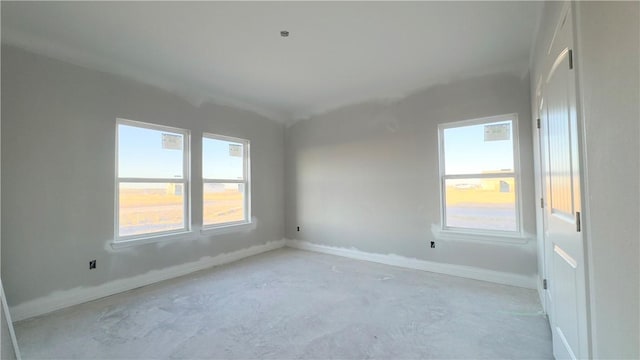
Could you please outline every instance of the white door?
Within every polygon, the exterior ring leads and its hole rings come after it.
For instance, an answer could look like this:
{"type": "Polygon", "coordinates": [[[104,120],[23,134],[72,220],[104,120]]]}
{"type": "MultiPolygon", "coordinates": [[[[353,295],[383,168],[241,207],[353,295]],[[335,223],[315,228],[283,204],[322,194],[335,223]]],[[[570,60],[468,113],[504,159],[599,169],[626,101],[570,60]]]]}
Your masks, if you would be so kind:
{"type": "Polygon", "coordinates": [[[572,20],[569,7],[558,26],[548,57],[546,76],[542,92],[543,102],[541,117],[541,131],[545,196],[544,212],[545,234],[545,261],[548,277],[548,301],[550,305],[549,317],[553,335],[553,349],[556,359],[588,357],[588,337],[587,333],[585,267],[581,218],[579,153],[576,108],[576,86],[572,55],[572,20]]]}

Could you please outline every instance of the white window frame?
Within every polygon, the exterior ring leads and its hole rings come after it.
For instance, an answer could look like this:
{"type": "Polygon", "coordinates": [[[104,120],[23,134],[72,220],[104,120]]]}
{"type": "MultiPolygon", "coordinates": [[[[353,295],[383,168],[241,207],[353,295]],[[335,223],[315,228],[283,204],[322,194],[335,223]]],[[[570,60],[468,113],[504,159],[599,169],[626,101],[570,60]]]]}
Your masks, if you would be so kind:
{"type": "Polygon", "coordinates": [[[519,139],[518,124],[518,117],[517,113],[507,114],[466,120],[439,124],[438,129],[439,151],[439,162],[441,229],[442,233],[454,233],[487,236],[492,237],[523,237],[522,222],[521,190],[520,171],[519,139]],[[504,230],[496,230],[465,228],[447,226],[446,221],[446,180],[452,179],[481,178],[502,178],[505,177],[513,177],[515,184],[516,231],[504,230]],[[506,121],[511,121],[512,125],[514,172],[505,173],[501,172],[457,175],[445,175],[444,131],[448,129],[479,125],[506,121]]]}
{"type": "Polygon", "coordinates": [[[250,140],[239,138],[204,132],[202,136],[202,149],[204,149],[204,144],[205,139],[209,139],[239,143],[243,145],[243,180],[233,179],[210,179],[204,177],[204,163],[205,161],[204,150],[202,152],[202,167],[203,171],[202,178],[203,182],[202,187],[202,230],[205,231],[244,225],[251,224],[251,206],[250,151],[250,140]],[[240,221],[227,222],[218,224],[210,224],[206,225],[204,222],[204,186],[209,183],[233,183],[244,184],[245,193],[244,202],[244,220],[240,221]]]}
{"type": "Polygon", "coordinates": [[[120,118],[116,118],[116,125],[115,178],[115,228],[114,243],[126,243],[133,242],[137,243],[143,240],[148,240],[161,239],[170,236],[185,234],[191,232],[191,216],[190,205],[191,201],[190,182],[190,130],[161,125],[131,120],[120,118]],[[184,227],[180,229],[124,236],[119,236],[119,186],[121,182],[126,183],[170,183],[183,184],[184,208],[184,227]],[[119,138],[118,134],[120,125],[124,125],[146,129],[176,133],[183,135],[183,179],[169,178],[121,178],[119,175],[119,138]]]}

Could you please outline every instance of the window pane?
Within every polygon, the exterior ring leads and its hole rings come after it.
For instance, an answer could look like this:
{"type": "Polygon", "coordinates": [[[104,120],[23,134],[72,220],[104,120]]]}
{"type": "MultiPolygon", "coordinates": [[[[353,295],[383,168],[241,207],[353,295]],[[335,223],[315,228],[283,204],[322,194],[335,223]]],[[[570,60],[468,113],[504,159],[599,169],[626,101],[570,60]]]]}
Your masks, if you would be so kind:
{"type": "Polygon", "coordinates": [[[216,225],[231,222],[245,221],[245,184],[241,183],[204,183],[203,215],[204,225],[216,225]]]}
{"type": "Polygon", "coordinates": [[[240,143],[203,137],[203,177],[206,179],[219,179],[240,180],[244,179],[243,161],[244,157],[244,144],[240,143]]]}
{"type": "Polygon", "coordinates": [[[515,181],[513,177],[503,178],[449,179],[445,181],[446,189],[446,226],[458,228],[510,231],[517,231],[515,187],[515,181]]]}
{"type": "Polygon", "coordinates": [[[126,178],[168,178],[183,179],[183,165],[184,135],[179,133],[155,130],[140,127],[118,124],[118,176],[126,178]]]}
{"type": "Polygon", "coordinates": [[[119,236],[125,236],[145,234],[167,231],[185,229],[184,208],[184,183],[120,183],[119,190],[119,236]]]}
{"type": "Polygon", "coordinates": [[[502,121],[498,122],[444,129],[445,175],[462,174],[474,174],[504,172],[514,172],[513,136],[512,131],[512,121],[502,121]]]}

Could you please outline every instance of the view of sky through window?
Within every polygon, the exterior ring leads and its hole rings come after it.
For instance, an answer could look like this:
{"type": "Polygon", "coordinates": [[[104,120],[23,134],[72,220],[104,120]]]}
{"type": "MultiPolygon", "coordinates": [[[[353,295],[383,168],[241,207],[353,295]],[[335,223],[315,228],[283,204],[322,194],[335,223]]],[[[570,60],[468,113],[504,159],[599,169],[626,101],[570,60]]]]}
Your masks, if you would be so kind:
{"type": "Polygon", "coordinates": [[[150,178],[181,179],[183,175],[183,158],[184,138],[182,134],[137,127],[122,124],[118,124],[118,151],[119,177],[124,178],[150,178]],[[179,141],[179,149],[174,144],[170,145],[163,143],[163,135],[168,135],[179,141]]]}
{"type": "Polygon", "coordinates": [[[482,124],[444,129],[445,175],[473,174],[480,174],[489,172],[514,171],[513,144],[513,137],[511,123],[502,121],[488,124],[482,124]],[[492,140],[496,137],[485,142],[485,131],[492,128],[486,128],[486,126],[497,125],[503,125],[508,125],[508,132],[502,135],[508,135],[508,139],[502,140],[492,140]]]}
{"type": "Polygon", "coordinates": [[[242,143],[228,141],[217,139],[205,138],[203,140],[203,177],[207,179],[220,179],[239,180],[243,179],[243,159],[244,151],[242,143]]]}

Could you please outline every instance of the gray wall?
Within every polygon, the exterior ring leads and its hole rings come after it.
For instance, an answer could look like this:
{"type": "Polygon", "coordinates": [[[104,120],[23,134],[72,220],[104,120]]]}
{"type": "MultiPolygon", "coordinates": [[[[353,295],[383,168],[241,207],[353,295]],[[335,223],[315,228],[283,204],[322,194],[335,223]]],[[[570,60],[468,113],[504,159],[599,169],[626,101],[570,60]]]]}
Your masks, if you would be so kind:
{"type": "MultiPolygon", "coordinates": [[[[47,295],[54,291],[95,285],[144,273],[275,240],[283,238],[283,166],[284,126],[250,112],[212,104],[195,107],[181,98],[155,88],[113,75],[86,69],[29,53],[13,47],[3,47],[2,52],[2,275],[9,304],[14,305],[47,295]],[[203,131],[250,139],[251,143],[252,183],[252,211],[258,226],[252,231],[214,236],[202,236],[196,231],[191,240],[137,246],[113,251],[109,245],[114,235],[114,207],[115,121],[117,117],[190,129],[192,137],[192,200],[201,198],[200,136],[203,131]],[[97,258],[97,269],[89,271],[88,261],[97,258]]],[[[195,200],[192,209],[192,224],[200,224],[202,215],[195,200]]]]}
{"type": "Polygon", "coordinates": [[[354,247],[362,251],[385,254],[391,253],[425,260],[478,267],[487,269],[531,276],[537,273],[535,238],[525,245],[462,241],[438,241],[430,230],[433,224],[440,224],[438,158],[438,123],[518,112],[521,160],[524,231],[535,234],[533,167],[529,79],[507,74],[498,74],[435,86],[398,101],[370,103],[351,106],[295,123],[286,130],[286,238],[339,247],[354,247]],[[429,245],[431,239],[438,242],[434,250],[429,245]]]}
{"type": "Polygon", "coordinates": [[[639,212],[640,157],[639,140],[640,108],[640,2],[580,2],[575,5],[577,33],[576,66],[579,78],[584,131],[586,179],[587,250],[590,263],[591,314],[594,356],[598,358],[640,358],[640,259],[639,212]]]}
{"type": "MultiPolygon", "coordinates": [[[[0,359],[16,359],[16,353],[13,344],[13,340],[10,333],[10,327],[12,328],[14,325],[10,323],[9,318],[5,312],[2,303],[7,301],[4,297],[4,292],[2,288],[0,288],[0,293],[2,297],[0,300],[0,359]]],[[[0,252],[0,275],[1,273],[1,250],[0,252]]],[[[2,244],[1,237],[1,230],[0,233],[0,249],[2,244]]],[[[0,217],[0,230],[1,228],[1,215],[0,217]]],[[[0,135],[1,133],[1,125],[0,127],[0,135]]],[[[0,175],[1,173],[1,166],[0,168],[0,175]]],[[[0,193],[0,200],[1,198],[1,191],[0,193]]],[[[1,280],[0,284],[2,284],[1,280]]],[[[1,50],[0,53],[1,56],[1,50]]],[[[0,77],[1,80],[1,74],[0,77]]]]}

